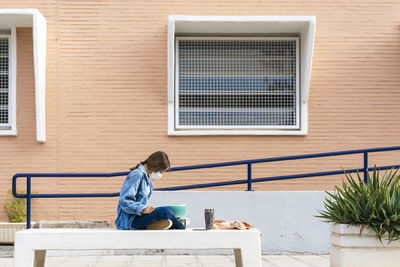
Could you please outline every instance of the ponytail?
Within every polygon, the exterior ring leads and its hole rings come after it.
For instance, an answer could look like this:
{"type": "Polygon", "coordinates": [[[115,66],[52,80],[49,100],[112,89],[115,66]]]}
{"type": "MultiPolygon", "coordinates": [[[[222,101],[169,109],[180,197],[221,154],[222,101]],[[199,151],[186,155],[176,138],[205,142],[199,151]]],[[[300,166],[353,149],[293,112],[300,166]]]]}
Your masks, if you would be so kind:
{"type": "Polygon", "coordinates": [[[134,167],[130,168],[131,172],[132,171],[136,169],[141,165],[139,164],[146,164],[148,170],[154,172],[163,171],[167,171],[170,167],[170,163],[168,157],[166,153],[161,151],[157,151],[157,152],[152,153],[146,160],[141,162],[134,167]]]}
{"type": "Polygon", "coordinates": [[[143,161],[136,165],[136,167],[131,167],[130,170],[132,171],[136,169],[142,164],[142,165],[146,163],[146,159],[145,161],[143,161]]]}

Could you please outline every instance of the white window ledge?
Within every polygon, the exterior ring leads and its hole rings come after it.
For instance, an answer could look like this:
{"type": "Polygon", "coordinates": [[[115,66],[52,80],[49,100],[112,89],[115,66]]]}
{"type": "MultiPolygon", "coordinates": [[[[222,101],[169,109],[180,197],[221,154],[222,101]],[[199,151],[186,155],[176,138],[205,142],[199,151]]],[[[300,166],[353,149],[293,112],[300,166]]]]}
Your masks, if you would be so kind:
{"type": "Polygon", "coordinates": [[[293,131],[285,130],[283,134],[282,132],[284,131],[278,130],[225,130],[176,130],[174,131],[169,133],[170,136],[174,136],[195,135],[307,135],[307,131],[293,131]]]}
{"type": "Polygon", "coordinates": [[[315,16],[198,16],[170,15],[168,23],[168,135],[306,135],[308,130],[308,99],[315,31],[315,16]],[[175,127],[175,108],[174,103],[175,99],[175,37],[181,35],[200,36],[207,35],[220,35],[231,36],[237,34],[248,35],[248,34],[264,36],[280,36],[297,34],[300,38],[300,130],[196,130],[177,130],[175,127]]]}
{"type": "MultiPolygon", "coordinates": [[[[35,89],[36,122],[36,138],[38,142],[46,142],[46,129],[45,106],[46,71],[46,39],[47,23],[43,15],[36,9],[0,9],[0,24],[2,28],[32,27],[33,33],[33,51],[34,67],[35,89]]],[[[0,132],[0,135],[16,135],[16,128],[15,131],[8,131],[0,132]]]]}

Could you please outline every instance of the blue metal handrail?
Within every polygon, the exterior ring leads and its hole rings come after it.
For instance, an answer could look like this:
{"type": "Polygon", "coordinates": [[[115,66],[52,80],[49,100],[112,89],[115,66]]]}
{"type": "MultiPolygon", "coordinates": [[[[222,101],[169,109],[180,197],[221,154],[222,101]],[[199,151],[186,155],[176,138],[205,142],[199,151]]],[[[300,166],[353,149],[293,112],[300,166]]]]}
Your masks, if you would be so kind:
{"type": "MultiPolygon", "coordinates": [[[[280,176],[260,178],[252,178],[252,164],[302,159],[313,158],[327,157],[354,154],[363,154],[363,168],[355,169],[351,169],[343,170],[349,173],[360,172],[364,172],[364,181],[368,182],[368,172],[374,169],[368,167],[368,153],[377,152],[400,150],[400,146],[393,147],[388,147],[353,150],[323,153],[309,154],[293,156],[266,158],[240,161],[236,161],[188,166],[176,167],[170,168],[170,171],[179,171],[230,166],[241,165],[247,165],[247,179],[212,183],[199,184],[183,186],[170,187],[155,189],[159,191],[176,190],[181,190],[221,186],[240,184],[247,184],[247,191],[252,191],[252,183],[259,182],[304,178],[340,174],[344,171],[330,171],[280,176]]],[[[90,178],[107,177],[126,176],[130,172],[118,172],[114,173],[19,173],[14,175],[12,181],[12,193],[16,198],[27,198],[27,229],[31,228],[31,198],[60,198],[83,197],[117,197],[120,193],[60,194],[32,194],[31,189],[31,179],[41,177],[53,178],[60,177],[85,177],[90,178]],[[17,194],[17,177],[27,177],[27,194],[17,194]]],[[[379,170],[383,170],[400,167],[400,165],[385,166],[375,167],[379,170]]]]}

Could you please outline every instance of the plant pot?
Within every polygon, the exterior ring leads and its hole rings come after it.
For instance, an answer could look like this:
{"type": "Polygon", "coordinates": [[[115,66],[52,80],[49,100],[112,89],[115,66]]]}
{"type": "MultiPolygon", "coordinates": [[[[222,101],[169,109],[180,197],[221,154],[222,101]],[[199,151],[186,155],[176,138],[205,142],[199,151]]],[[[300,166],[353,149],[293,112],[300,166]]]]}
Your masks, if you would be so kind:
{"type": "Polygon", "coordinates": [[[26,228],[26,222],[16,223],[0,222],[0,244],[10,244],[14,243],[14,241],[15,233],[18,231],[25,230],[26,228]]]}
{"type": "Polygon", "coordinates": [[[377,237],[376,233],[371,229],[365,226],[364,226],[361,232],[362,225],[356,225],[338,224],[332,223],[330,226],[330,233],[331,231],[330,242],[331,246],[330,251],[330,267],[389,267],[398,266],[400,259],[400,240],[390,242],[388,245],[387,235],[383,235],[382,244],[377,237]]]}

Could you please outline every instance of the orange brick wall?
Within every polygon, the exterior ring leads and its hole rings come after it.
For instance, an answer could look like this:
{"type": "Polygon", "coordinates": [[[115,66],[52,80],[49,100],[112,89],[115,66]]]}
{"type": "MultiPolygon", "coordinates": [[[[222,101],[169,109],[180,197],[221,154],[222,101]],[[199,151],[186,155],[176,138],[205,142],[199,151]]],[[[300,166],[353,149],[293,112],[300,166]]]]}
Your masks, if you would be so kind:
{"type": "MultiPolygon", "coordinates": [[[[0,204],[4,203],[7,190],[11,189],[11,176],[18,172],[105,172],[124,171],[157,150],[167,151],[173,166],[342,150],[397,145],[399,140],[400,98],[400,34],[399,19],[400,3],[375,1],[171,1],[4,1],[0,1],[0,8],[38,8],[48,21],[46,110],[47,126],[47,142],[43,144],[36,143],[32,46],[31,28],[19,28],[17,32],[18,53],[17,118],[18,137],[0,137],[0,204]],[[167,136],[167,15],[314,15],[317,19],[309,102],[309,135],[303,136],[167,136]]],[[[33,199],[33,220],[50,219],[105,219],[113,221],[116,211],[117,198],[109,199],[33,199]]],[[[253,167],[254,178],[312,171],[334,170],[362,166],[361,155],[317,160],[305,160],[273,164],[261,164],[253,167]]],[[[118,192],[124,177],[112,179],[39,179],[34,181],[33,190],[41,193],[60,192],[118,192]]],[[[156,183],[157,187],[239,179],[246,178],[246,166],[236,166],[216,169],[171,173],[156,183]]],[[[340,176],[254,184],[255,190],[327,190],[340,183],[340,176]]],[[[400,152],[371,154],[370,164],[399,164],[400,152]]],[[[212,190],[244,190],[245,185],[207,189],[212,190]]],[[[0,210],[0,221],[6,220],[5,212],[0,210]]]]}

